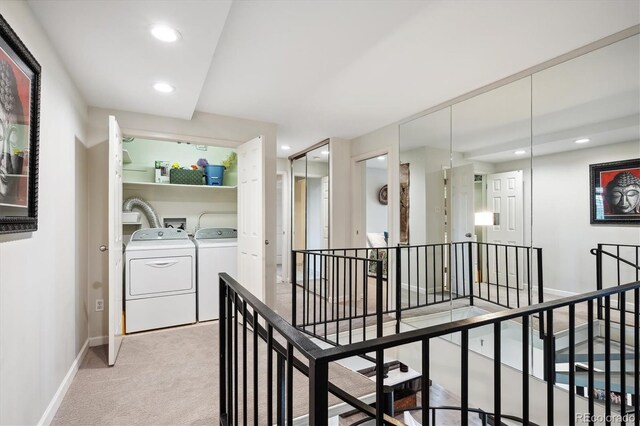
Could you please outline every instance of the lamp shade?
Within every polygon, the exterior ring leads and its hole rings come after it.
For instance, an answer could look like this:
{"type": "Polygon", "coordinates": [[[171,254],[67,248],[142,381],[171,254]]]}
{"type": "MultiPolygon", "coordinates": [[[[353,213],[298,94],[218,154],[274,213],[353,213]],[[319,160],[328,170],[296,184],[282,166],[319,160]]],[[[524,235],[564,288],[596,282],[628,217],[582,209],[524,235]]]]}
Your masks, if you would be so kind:
{"type": "Polygon", "coordinates": [[[476,212],[475,215],[475,225],[478,226],[490,226],[494,225],[494,213],[492,212],[476,212]]]}

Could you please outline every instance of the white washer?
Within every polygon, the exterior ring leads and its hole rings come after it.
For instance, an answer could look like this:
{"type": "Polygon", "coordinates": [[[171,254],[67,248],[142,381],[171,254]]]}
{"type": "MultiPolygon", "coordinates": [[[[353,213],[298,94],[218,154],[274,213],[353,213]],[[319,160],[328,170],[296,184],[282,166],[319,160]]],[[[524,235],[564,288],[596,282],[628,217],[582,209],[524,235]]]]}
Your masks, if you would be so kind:
{"type": "Polygon", "coordinates": [[[166,228],[139,229],[132,236],[125,250],[125,324],[127,333],[192,323],[196,323],[196,289],[195,272],[196,258],[195,247],[185,230],[166,228]]]}
{"type": "Polygon", "coordinates": [[[214,320],[219,318],[219,273],[224,272],[235,278],[237,274],[237,230],[232,228],[204,228],[197,231],[195,235],[195,243],[197,250],[197,284],[198,306],[198,321],[214,320]]]}

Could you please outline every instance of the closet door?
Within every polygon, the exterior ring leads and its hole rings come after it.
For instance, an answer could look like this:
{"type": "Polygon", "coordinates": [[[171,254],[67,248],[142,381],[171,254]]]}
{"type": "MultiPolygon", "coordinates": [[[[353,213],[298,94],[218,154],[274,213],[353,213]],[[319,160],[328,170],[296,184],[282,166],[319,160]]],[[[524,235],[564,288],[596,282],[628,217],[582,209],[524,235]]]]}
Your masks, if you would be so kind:
{"type": "Polygon", "coordinates": [[[240,284],[250,291],[261,300],[265,302],[265,287],[266,283],[265,274],[266,245],[270,243],[265,238],[265,187],[264,183],[265,153],[262,135],[241,145],[237,151],[238,161],[238,276],[240,284]]]}
{"type": "MultiPolygon", "coordinates": [[[[119,126],[114,116],[109,116],[109,181],[108,185],[109,197],[109,239],[108,246],[109,268],[109,307],[108,364],[111,366],[115,364],[122,340],[123,330],[123,243],[122,220],[122,205],[123,201],[122,188],[122,171],[123,167],[122,150],[122,134],[119,126]]],[[[104,245],[101,250],[105,249],[104,245]]]]}

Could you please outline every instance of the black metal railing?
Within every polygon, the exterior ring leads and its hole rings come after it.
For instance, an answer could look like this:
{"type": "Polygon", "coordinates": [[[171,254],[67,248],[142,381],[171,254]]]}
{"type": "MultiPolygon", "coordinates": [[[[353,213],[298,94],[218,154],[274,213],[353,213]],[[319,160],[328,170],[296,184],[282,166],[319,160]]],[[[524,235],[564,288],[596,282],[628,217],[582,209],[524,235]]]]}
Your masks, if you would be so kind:
{"type": "Polygon", "coordinates": [[[306,335],[286,321],[225,272],[219,275],[219,362],[219,421],[222,426],[257,424],[292,425],[294,417],[294,369],[309,379],[306,389],[296,389],[296,394],[308,392],[308,413],[310,420],[325,415],[325,421],[309,423],[316,425],[327,424],[328,393],[332,394],[352,407],[370,416],[382,416],[388,424],[402,425],[390,416],[385,416],[378,411],[329,381],[327,364],[318,364],[316,360],[323,350],[306,335]],[[261,374],[263,379],[261,388],[261,374]]]}
{"type": "MultiPolygon", "coordinates": [[[[619,285],[576,296],[385,336],[380,333],[366,341],[346,343],[322,349],[313,343],[309,335],[285,321],[225,273],[220,275],[220,424],[293,424],[293,370],[298,370],[308,378],[309,424],[322,426],[328,422],[328,393],[332,394],[380,424],[403,424],[391,415],[393,408],[389,409],[389,394],[385,390],[385,350],[412,357],[415,362],[411,367],[420,372],[421,412],[423,424],[429,424],[437,410],[460,410],[460,424],[468,425],[470,414],[483,414],[494,425],[508,419],[527,424],[575,424],[581,422],[595,424],[598,418],[611,419],[614,412],[622,419],[640,419],[637,395],[640,388],[640,282],[619,285]],[[368,405],[329,381],[329,365],[354,356],[366,357],[375,364],[375,395],[373,404],[368,405]],[[493,382],[473,391],[470,383],[479,368],[486,373],[486,367],[477,365],[470,359],[474,333],[484,326],[490,328],[493,350],[491,363],[493,382]],[[568,317],[568,351],[567,361],[568,390],[565,395],[556,393],[556,318],[568,317]],[[448,377],[458,376],[460,405],[430,406],[430,382],[443,370],[448,377]],[[534,321],[536,315],[544,319],[545,336],[541,348],[544,361],[544,382],[532,377],[534,321]],[[616,388],[625,393],[631,385],[636,398],[632,407],[623,403],[616,407],[607,396],[603,409],[596,402],[595,391],[598,386],[608,396],[616,388]],[[503,329],[520,329],[516,352],[520,358],[520,369],[503,370],[502,361],[503,345],[508,345],[513,352],[513,331],[503,337],[503,329]],[[432,352],[445,336],[459,336],[459,350],[448,347],[446,357],[434,357],[432,352]],[[587,329],[586,354],[576,353],[576,333],[581,327],[587,329]],[[576,381],[586,363],[586,386],[576,381]],[[266,375],[266,389],[259,390],[258,374],[266,375]],[[576,405],[583,402],[579,389],[587,387],[586,407],[576,405]],[[604,350],[594,348],[602,329],[604,350]],[[603,306],[603,320],[597,320],[596,304],[603,306]],[[613,304],[615,300],[631,309],[616,311],[613,304]],[[630,369],[624,361],[613,366],[612,360],[631,360],[630,369]],[[509,374],[507,389],[503,385],[503,374],[509,374]],[[267,406],[260,412],[259,401],[265,401],[267,406]],[[586,311],[586,322],[578,324],[586,311]],[[294,349],[303,359],[294,358],[294,349]],[[504,398],[511,398],[511,404],[504,403],[504,398]],[[513,404],[513,397],[520,399],[518,404],[513,404]],[[459,355],[457,372],[455,358],[459,355]]],[[[381,260],[366,259],[376,264],[376,324],[379,331],[382,323],[381,260]]],[[[337,255],[342,261],[350,256],[337,255]]]]}
{"type": "MultiPolygon", "coordinates": [[[[403,312],[461,299],[468,299],[470,305],[474,305],[474,299],[479,299],[501,307],[514,308],[543,302],[542,249],[533,247],[471,242],[447,243],[375,248],[354,248],[299,250],[292,252],[291,273],[293,286],[292,297],[293,312],[292,323],[309,334],[334,344],[340,344],[340,330],[347,332],[341,343],[354,342],[353,330],[363,333],[362,340],[367,340],[367,324],[376,323],[380,333],[383,319],[376,316],[385,315],[384,319],[395,319],[398,333],[403,312]],[[300,313],[295,307],[301,304],[300,313]]],[[[369,332],[369,337],[376,334],[369,332]]]]}
{"type": "Polygon", "coordinates": [[[478,276],[476,280],[477,288],[475,296],[480,299],[508,308],[526,306],[543,302],[543,277],[542,248],[492,243],[473,242],[473,262],[478,265],[476,269],[478,276]]]}
{"type": "Polygon", "coordinates": [[[367,324],[375,322],[376,326],[375,337],[382,336],[382,316],[390,311],[389,307],[390,293],[388,282],[384,276],[384,262],[382,254],[387,249],[375,249],[369,252],[370,256],[362,257],[365,251],[354,249],[339,249],[341,250],[293,251],[291,275],[293,284],[292,289],[292,324],[307,333],[331,344],[352,343],[354,338],[354,330],[361,332],[363,341],[367,339],[367,324]],[[340,341],[341,330],[347,332],[346,340],[340,341]]]}
{"type": "Polygon", "coordinates": [[[475,297],[507,308],[519,307],[543,302],[542,249],[535,247],[475,242],[454,242],[449,243],[403,246],[395,248],[396,264],[396,280],[400,287],[396,292],[406,289],[401,299],[401,310],[418,308],[462,298],[469,298],[471,306],[475,297]],[[524,290],[523,296],[520,290],[524,290]]]}
{"type": "MultiPolygon", "coordinates": [[[[421,413],[423,424],[430,424],[429,388],[432,359],[430,349],[433,339],[460,333],[460,365],[456,374],[460,381],[460,423],[467,426],[472,404],[492,393],[493,415],[494,424],[501,424],[504,413],[510,410],[509,416],[520,418],[524,424],[565,424],[574,425],[586,418],[588,424],[594,424],[600,414],[605,419],[612,419],[612,403],[608,397],[602,414],[596,411],[594,392],[589,392],[586,411],[577,417],[576,401],[579,397],[576,391],[576,358],[575,349],[569,356],[568,362],[569,388],[565,399],[555,391],[555,368],[553,339],[545,340],[542,351],[548,371],[546,383],[537,381],[535,388],[531,377],[531,345],[529,336],[533,333],[531,327],[533,315],[543,315],[546,319],[546,336],[554,336],[554,316],[568,315],[569,323],[568,331],[570,344],[575,346],[576,309],[587,310],[586,326],[590,337],[588,341],[588,389],[595,390],[595,353],[593,339],[599,326],[595,316],[594,303],[602,299],[606,315],[604,320],[606,360],[610,358],[612,352],[618,352],[620,359],[626,359],[627,342],[622,337],[617,350],[612,343],[611,298],[616,297],[626,300],[633,300],[632,321],[627,322],[622,315],[618,324],[620,337],[632,326],[636,337],[633,342],[633,356],[637,373],[640,349],[637,334],[640,329],[640,281],[544,303],[475,317],[342,346],[337,346],[314,353],[314,359],[310,368],[316,370],[314,377],[322,379],[313,381],[310,385],[317,402],[310,419],[311,424],[327,424],[326,393],[326,381],[328,364],[352,357],[375,353],[376,373],[376,413],[370,414],[377,424],[389,423],[382,412],[383,402],[382,374],[385,350],[393,350],[413,344],[410,350],[420,352],[416,359],[420,360],[422,399],[421,413]],[[493,392],[485,388],[481,393],[471,393],[469,383],[470,371],[473,367],[470,361],[470,333],[482,327],[492,327],[493,349],[493,392]],[[515,390],[513,382],[508,385],[508,391],[503,392],[502,370],[502,330],[506,322],[518,322],[521,329],[520,350],[521,371],[510,370],[510,374],[519,374],[519,389],[515,390]],[[505,394],[520,395],[520,406],[502,406],[505,394]],[[543,410],[537,402],[536,410],[532,409],[532,392],[539,400],[540,394],[544,394],[543,410]],[[567,407],[567,414],[561,418],[556,408],[567,407]]],[[[609,361],[598,375],[603,376],[606,396],[611,392],[613,372],[609,361]]],[[[619,409],[621,419],[629,413],[640,419],[637,403],[630,409],[623,404],[619,409]]],[[[620,388],[626,389],[626,374],[623,367],[620,388]]],[[[635,390],[640,388],[636,372],[633,379],[635,390]]],[[[446,359],[451,361],[453,354],[449,353],[446,359]]]]}
{"type": "MultiPolygon", "coordinates": [[[[640,280],[640,245],[612,244],[599,243],[596,248],[591,249],[591,253],[596,257],[596,289],[600,289],[608,287],[619,286],[623,284],[640,280]]],[[[629,308],[619,299],[613,299],[614,305],[613,309],[618,310],[626,310],[629,308]]],[[[597,311],[599,320],[603,318],[603,307],[601,302],[599,302],[597,311]]]]}

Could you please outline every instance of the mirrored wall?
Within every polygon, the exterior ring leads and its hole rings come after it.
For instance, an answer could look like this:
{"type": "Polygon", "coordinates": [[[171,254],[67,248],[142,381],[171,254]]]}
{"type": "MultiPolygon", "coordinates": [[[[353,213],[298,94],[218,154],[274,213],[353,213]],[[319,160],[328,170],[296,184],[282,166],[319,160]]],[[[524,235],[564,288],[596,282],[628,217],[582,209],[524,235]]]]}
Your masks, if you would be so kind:
{"type": "MultiPolygon", "coordinates": [[[[400,188],[407,194],[400,208],[401,243],[413,246],[447,243],[442,253],[425,251],[424,259],[418,258],[408,270],[407,280],[418,281],[420,268],[441,263],[447,267],[435,268],[442,279],[435,277],[436,285],[426,287],[429,293],[450,292],[467,295],[473,282],[475,295],[481,294],[499,306],[521,306],[540,301],[539,288],[547,298],[596,290],[595,259],[589,249],[605,243],[640,245],[640,198],[622,187],[640,183],[640,166],[629,166],[629,160],[640,159],[640,37],[636,34],[578,56],[573,54],[535,72],[411,120],[400,125],[400,157],[406,181],[400,188]],[[618,197],[612,198],[606,194],[606,185],[616,178],[618,197]],[[604,170],[593,180],[590,169],[604,164],[604,170]],[[600,219],[593,222],[592,211],[600,219]]],[[[629,268],[618,281],[635,278],[635,272],[629,268]]],[[[413,297],[419,297],[417,285],[413,297]]]]}
{"type": "MultiPolygon", "coordinates": [[[[329,163],[330,156],[328,140],[327,143],[316,147],[291,159],[292,193],[292,250],[319,249],[325,249],[329,247],[329,163]]],[[[302,255],[297,263],[298,270],[302,271],[302,255]]]]}

